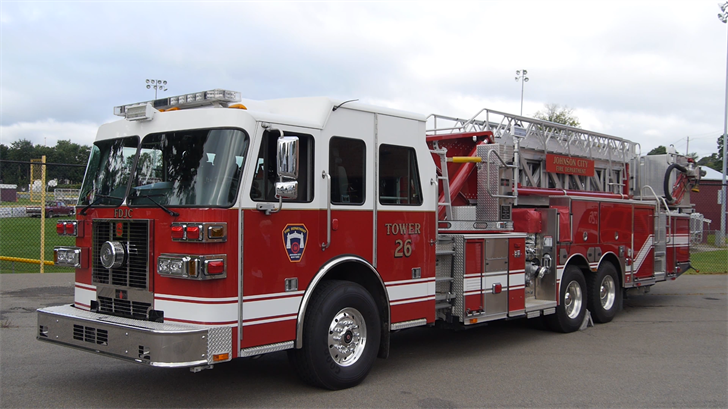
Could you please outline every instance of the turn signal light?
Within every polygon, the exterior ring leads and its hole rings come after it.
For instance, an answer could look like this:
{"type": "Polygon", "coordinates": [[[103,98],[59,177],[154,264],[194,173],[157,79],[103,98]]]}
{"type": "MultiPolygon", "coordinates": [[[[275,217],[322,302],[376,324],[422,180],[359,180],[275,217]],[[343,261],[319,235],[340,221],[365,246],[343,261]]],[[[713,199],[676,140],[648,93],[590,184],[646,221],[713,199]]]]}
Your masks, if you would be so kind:
{"type": "Polygon", "coordinates": [[[188,240],[199,240],[200,236],[200,228],[197,226],[188,226],[186,230],[188,240]]]}
{"type": "Polygon", "coordinates": [[[207,266],[207,274],[213,275],[217,275],[225,272],[224,260],[211,260],[213,261],[208,261],[206,262],[207,266]]]}
{"type": "Polygon", "coordinates": [[[213,239],[224,239],[226,234],[224,226],[218,225],[214,225],[216,226],[209,226],[208,229],[208,238],[213,239]]]}
{"type": "Polygon", "coordinates": [[[502,292],[502,284],[498,283],[494,283],[492,287],[492,293],[494,294],[498,294],[502,292]]]}
{"type": "Polygon", "coordinates": [[[69,220],[65,221],[58,221],[56,224],[56,230],[58,235],[65,236],[75,236],[82,237],[79,233],[79,225],[77,221],[73,220],[69,220]]]}
{"type": "Polygon", "coordinates": [[[171,233],[172,239],[177,240],[182,240],[184,237],[184,229],[182,225],[171,226],[171,233]]]}

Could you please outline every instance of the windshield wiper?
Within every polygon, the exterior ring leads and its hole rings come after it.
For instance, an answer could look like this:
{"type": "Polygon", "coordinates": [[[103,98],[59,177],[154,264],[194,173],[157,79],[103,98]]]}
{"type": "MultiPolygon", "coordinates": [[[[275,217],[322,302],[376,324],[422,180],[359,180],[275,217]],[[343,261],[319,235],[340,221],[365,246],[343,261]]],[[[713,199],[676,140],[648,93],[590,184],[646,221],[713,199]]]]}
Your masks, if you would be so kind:
{"type": "Polygon", "coordinates": [[[107,195],[95,194],[95,199],[80,211],[81,216],[82,215],[86,215],[87,210],[92,207],[96,205],[103,199],[114,199],[121,200],[121,202],[115,207],[118,207],[123,201],[123,197],[119,197],[107,195]]]}
{"type": "Polygon", "coordinates": [[[147,195],[141,195],[137,194],[132,198],[138,198],[147,199],[169,214],[170,215],[175,217],[179,216],[179,213],[169,209],[160,203],[151,198],[154,197],[165,196],[167,196],[163,194],[147,195]]]}

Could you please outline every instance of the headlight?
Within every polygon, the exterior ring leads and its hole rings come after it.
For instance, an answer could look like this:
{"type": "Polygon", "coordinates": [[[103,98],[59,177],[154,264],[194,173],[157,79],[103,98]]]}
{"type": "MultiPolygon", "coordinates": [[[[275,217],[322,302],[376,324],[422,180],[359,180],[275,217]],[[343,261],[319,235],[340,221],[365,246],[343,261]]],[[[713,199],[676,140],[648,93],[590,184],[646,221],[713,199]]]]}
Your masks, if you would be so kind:
{"type": "Polygon", "coordinates": [[[81,267],[81,249],[77,247],[54,247],[54,264],[57,266],[61,266],[72,267],[76,268],[81,267]]]}

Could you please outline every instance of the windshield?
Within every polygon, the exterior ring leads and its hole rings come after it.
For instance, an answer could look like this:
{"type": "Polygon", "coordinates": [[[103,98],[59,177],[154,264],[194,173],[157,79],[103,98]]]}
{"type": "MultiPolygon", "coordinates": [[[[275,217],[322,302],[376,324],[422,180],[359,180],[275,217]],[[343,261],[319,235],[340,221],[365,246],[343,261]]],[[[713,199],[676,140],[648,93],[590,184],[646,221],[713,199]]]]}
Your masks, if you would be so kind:
{"type": "Polygon", "coordinates": [[[144,206],[196,206],[231,207],[235,202],[249,141],[247,132],[237,129],[203,129],[168,132],[148,135],[143,139],[128,201],[129,205],[144,206]]]}
{"type": "Polygon", "coordinates": [[[111,205],[116,206],[120,205],[126,193],[130,174],[136,154],[139,141],[137,136],[95,142],[91,150],[90,158],[78,202],[79,205],[88,205],[92,203],[96,205],[111,205]]]}

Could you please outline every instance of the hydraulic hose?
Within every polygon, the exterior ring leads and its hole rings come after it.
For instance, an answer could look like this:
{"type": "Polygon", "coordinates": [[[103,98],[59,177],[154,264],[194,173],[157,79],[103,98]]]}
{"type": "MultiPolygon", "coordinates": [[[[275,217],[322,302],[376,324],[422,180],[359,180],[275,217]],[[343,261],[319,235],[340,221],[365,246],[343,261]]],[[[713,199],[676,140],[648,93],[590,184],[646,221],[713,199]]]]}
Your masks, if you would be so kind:
{"type": "Polygon", "coordinates": [[[670,175],[673,169],[677,169],[679,171],[683,173],[687,173],[687,169],[684,167],[676,163],[672,163],[674,164],[669,165],[666,171],[663,184],[664,192],[666,201],[670,204],[672,204],[675,202],[675,198],[672,197],[672,187],[670,184],[670,175]]]}

